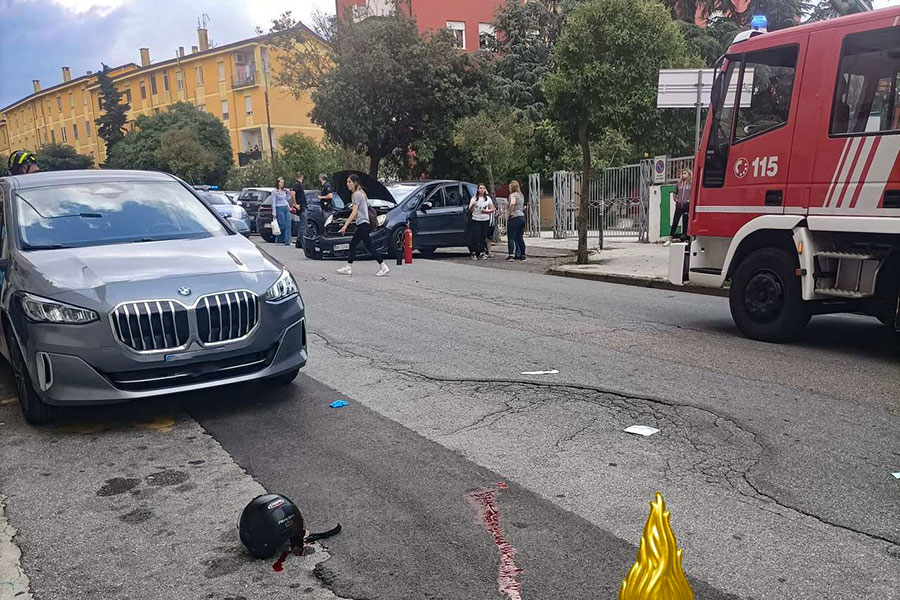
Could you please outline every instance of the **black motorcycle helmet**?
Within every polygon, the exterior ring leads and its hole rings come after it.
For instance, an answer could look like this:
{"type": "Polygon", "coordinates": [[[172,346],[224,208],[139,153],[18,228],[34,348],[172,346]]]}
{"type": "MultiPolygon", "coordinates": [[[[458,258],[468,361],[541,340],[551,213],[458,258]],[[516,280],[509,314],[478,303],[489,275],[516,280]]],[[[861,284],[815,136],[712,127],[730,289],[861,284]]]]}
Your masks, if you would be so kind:
{"type": "Polygon", "coordinates": [[[239,526],[240,539],[251,555],[261,559],[271,558],[290,542],[294,546],[302,546],[305,535],[304,521],[300,511],[292,501],[286,497],[278,494],[265,494],[255,498],[246,506],[241,515],[239,526]]]}

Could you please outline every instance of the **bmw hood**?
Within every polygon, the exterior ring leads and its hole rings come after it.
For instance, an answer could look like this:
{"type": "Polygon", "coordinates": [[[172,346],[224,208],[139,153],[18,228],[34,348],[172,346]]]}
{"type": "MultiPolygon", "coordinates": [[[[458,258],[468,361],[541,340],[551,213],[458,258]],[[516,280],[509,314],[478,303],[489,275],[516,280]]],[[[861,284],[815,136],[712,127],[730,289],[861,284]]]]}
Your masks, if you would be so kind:
{"type": "MultiPolygon", "coordinates": [[[[348,207],[351,203],[351,194],[346,182],[349,175],[354,174],[359,178],[360,185],[362,186],[370,200],[383,200],[382,204],[387,205],[388,203],[392,207],[397,203],[385,186],[372,177],[365,173],[357,171],[341,171],[333,175],[333,180],[334,189],[345,202],[348,207]]],[[[373,203],[373,207],[377,203],[373,203]]]]}
{"type": "Polygon", "coordinates": [[[281,272],[282,266],[253,244],[237,234],[196,240],[177,240],[26,252],[19,253],[19,261],[33,265],[19,270],[23,285],[27,290],[37,294],[52,297],[58,294],[94,290],[102,297],[106,286],[123,283],[136,284],[141,282],[173,280],[183,282],[203,276],[271,274],[267,279],[274,279],[281,272]]]}

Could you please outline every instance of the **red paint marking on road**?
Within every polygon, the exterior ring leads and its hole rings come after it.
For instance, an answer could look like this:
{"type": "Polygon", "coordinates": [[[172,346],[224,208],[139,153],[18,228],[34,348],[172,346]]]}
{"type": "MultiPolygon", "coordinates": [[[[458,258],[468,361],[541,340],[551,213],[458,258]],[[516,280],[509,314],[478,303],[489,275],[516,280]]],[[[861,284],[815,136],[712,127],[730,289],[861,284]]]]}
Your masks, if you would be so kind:
{"type": "Polygon", "coordinates": [[[521,584],[516,581],[516,576],[524,571],[517,567],[514,561],[515,551],[514,547],[505,540],[500,523],[500,515],[496,502],[499,491],[507,489],[507,485],[503,482],[498,482],[495,489],[488,488],[471,491],[466,496],[470,504],[475,508],[482,523],[493,538],[498,547],[500,558],[498,572],[498,591],[507,596],[511,600],[521,600],[521,584]]]}
{"type": "Polygon", "coordinates": [[[277,572],[281,572],[283,570],[283,566],[285,559],[292,553],[289,551],[285,551],[281,553],[278,559],[273,566],[273,571],[277,572]]]}

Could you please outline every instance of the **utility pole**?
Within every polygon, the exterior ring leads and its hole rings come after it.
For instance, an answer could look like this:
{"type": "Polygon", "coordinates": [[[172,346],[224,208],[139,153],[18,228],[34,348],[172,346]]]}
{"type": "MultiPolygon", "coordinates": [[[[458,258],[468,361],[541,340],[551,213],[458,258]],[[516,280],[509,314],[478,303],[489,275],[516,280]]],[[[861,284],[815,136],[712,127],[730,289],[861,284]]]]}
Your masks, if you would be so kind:
{"type": "Polygon", "coordinates": [[[266,112],[267,128],[267,135],[270,147],[270,156],[274,166],[275,160],[274,143],[272,137],[272,131],[270,118],[269,99],[268,70],[268,61],[263,59],[262,51],[260,53],[260,57],[262,64],[262,69],[265,85],[264,95],[266,112]]]}

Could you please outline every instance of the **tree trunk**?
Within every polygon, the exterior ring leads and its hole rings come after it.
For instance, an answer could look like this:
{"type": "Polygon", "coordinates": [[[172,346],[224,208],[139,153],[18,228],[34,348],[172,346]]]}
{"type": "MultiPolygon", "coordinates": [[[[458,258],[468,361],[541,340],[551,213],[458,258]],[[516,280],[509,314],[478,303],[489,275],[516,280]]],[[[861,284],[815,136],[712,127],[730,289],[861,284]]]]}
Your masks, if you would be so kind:
{"type": "Polygon", "coordinates": [[[589,195],[591,172],[591,162],[590,147],[587,132],[587,124],[583,124],[579,126],[578,135],[582,150],[583,162],[583,168],[578,220],[578,241],[577,264],[588,264],[588,255],[587,240],[589,216],[589,195]]]}
{"type": "MultiPolygon", "coordinates": [[[[496,195],[495,181],[491,164],[487,163],[487,168],[490,191],[495,210],[499,210],[499,204],[496,195]]],[[[492,241],[495,243],[500,241],[500,230],[499,226],[495,226],[492,241]]],[[[495,215],[495,223],[499,224],[499,219],[496,219],[496,213],[495,215]]]]}
{"type": "Polygon", "coordinates": [[[369,170],[368,174],[374,179],[377,179],[381,158],[383,157],[370,153],[370,159],[369,170]]]}

